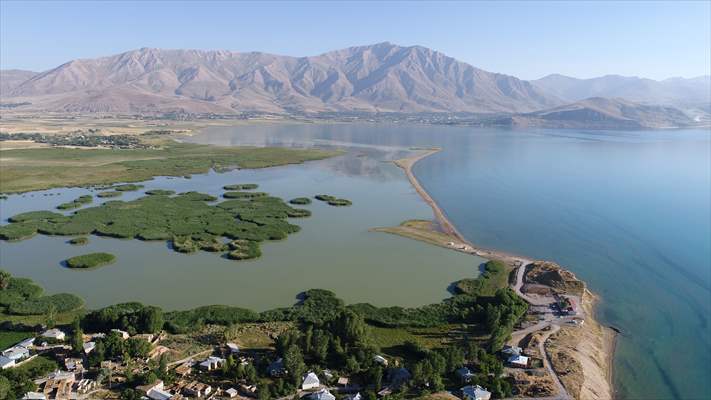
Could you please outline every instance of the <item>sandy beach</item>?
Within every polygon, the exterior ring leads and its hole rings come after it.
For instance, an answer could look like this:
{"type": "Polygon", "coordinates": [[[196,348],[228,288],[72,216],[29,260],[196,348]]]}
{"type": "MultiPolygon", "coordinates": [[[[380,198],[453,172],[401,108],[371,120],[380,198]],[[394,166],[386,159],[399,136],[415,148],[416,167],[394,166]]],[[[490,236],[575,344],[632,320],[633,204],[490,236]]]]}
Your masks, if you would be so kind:
{"type": "MultiPolygon", "coordinates": [[[[538,330],[529,329],[517,336],[523,336],[547,328],[553,328],[555,334],[546,335],[545,345],[547,356],[555,360],[550,371],[563,386],[557,395],[549,398],[554,399],[574,399],[606,400],[614,398],[612,371],[616,334],[611,328],[600,325],[595,319],[595,306],[600,299],[587,289],[586,285],[572,274],[553,263],[546,263],[555,266],[573,282],[582,282],[584,288],[580,299],[585,323],[578,326],[572,326],[562,322],[545,324],[538,330]]],[[[496,250],[482,248],[470,242],[463,236],[417,179],[412,171],[413,166],[419,161],[440,151],[438,148],[425,149],[410,157],[393,161],[397,166],[403,169],[408,179],[417,192],[432,209],[436,223],[425,221],[407,221],[398,227],[376,228],[372,230],[395,234],[489,259],[502,261],[518,269],[516,282],[512,286],[513,290],[531,304],[537,305],[541,301],[539,297],[527,295],[523,289],[527,265],[534,263],[532,259],[496,250]]]]}

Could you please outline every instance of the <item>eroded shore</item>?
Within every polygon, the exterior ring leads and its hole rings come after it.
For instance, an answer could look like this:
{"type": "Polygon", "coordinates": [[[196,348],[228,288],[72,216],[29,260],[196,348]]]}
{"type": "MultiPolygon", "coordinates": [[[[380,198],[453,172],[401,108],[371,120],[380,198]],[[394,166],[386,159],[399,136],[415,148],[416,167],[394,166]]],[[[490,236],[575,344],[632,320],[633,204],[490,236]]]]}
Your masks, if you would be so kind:
{"type": "Polygon", "coordinates": [[[564,317],[535,313],[541,320],[514,332],[509,344],[531,349],[534,353],[540,348],[545,367],[549,370],[549,381],[540,383],[544,389],[523,387],[520,396],[553,399],[579,399],[606,400],[614,397],[612,378],[612,364],[614,353],[616,334],[612,329],[599,324],[595,318],[595,306],[600,299],[589,290],[584,282],[576,278],[574,274],[551,262],[535,261],[528,258],[496,250],[479,247],[467,240],[456,228],[443,211],[422,186],[412,171],[413,166],[419,161],[442,150],[438,148],[430,148],[410,157],[394,161],[396,165],[403,169],[410,182],[422,198],[433,210],[436,222],[416,220],[404,222],[398,227],[375,228],[374,231],[394,234],[489,259],[502,261],[514,268],[516,279],[510,286],[520,296],[539,311],[552,306],[552,302],[564,297],[569,297],[578,301],[580,305],[573,316],[564,317]]]}

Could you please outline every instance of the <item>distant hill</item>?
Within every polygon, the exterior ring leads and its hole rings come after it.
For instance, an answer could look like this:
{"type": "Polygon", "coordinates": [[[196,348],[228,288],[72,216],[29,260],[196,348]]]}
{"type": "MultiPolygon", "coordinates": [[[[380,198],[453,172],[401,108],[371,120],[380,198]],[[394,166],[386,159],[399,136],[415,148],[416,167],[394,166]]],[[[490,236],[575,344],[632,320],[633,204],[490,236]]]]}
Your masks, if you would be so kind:
{"type": "Polygon", "coordinates": [[[616,75],[610,75],[589,79],[579,79],[557,74],[553,74],[530,82],[551,94],[569,102],[574,102],[593,97],[622,98],[630,101],[653,104],[671,104],[686,107],[702,107],[711,103],[711,76],[703,76],[689,79],[681,78],[672,78],[660,81],[636,77],[628,77],[616,75]]]}
{"type": "Polygon", "coordinates": [[[9,79],[8,90],[2,92],[2,101],[31,101],[30,109],[87,112],[157,112],[174,111],[228,113],[251,111],[283,113],[288,112],[351,111],[380,112],[437,112],[506,113],[527,112],[562,104],[560,100],[528,82],[506,75],[484,71],[433,50],[419,46],[402,47],[388,42],[334,51],[311,57],[290,57],[256,52],[242,53],[223,51],[140,49],[102,58],[74,60],[47,71],[31,76],[21,83],[9,79]]]}
{"type": "Polygon", "coordinates": [[[8,96],[10,91],[24,82],[28,80],[37,74],[37,72],[22,70],[13,69],[9,70],[0,70],[0,99],[8,96]]]}
{"type": "Polygon", "coordinates": [[[570,104],[536,112],[515,115],[498,119],[496,124],[523,127],[564,128],[605,129],[638,129],[651,128],[655,129],[693,126],[709,122],[693,118],[683,111],[671,106],[649,105],[632,102],[617,98],[613,99],[594,97],[570,104]]]}

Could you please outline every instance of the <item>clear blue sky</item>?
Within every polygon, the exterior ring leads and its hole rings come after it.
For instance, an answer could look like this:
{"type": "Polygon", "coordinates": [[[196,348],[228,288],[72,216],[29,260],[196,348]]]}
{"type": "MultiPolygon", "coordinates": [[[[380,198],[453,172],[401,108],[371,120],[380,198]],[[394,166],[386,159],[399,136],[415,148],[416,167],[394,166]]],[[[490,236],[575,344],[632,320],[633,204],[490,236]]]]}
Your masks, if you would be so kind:
{"type": "Polygon", "coordinates": [[[103,56],[141,47],[216,49],[240,51],[258,51],[297,56],[312,55],[349,46],[388,41],[399,44],[427,46],[484,69],[532,79],[551,73],[560,73],[583,78],[615,73],[660,79],[675,76],[689,77],[709,74],[711,53],[711,2],[498,2],[436,2],[273,2],[269,3],[174,1],[140,2],[118,1],[33,2],[0,0],[0,67],[42,71],[72,59],[103,56]]]}

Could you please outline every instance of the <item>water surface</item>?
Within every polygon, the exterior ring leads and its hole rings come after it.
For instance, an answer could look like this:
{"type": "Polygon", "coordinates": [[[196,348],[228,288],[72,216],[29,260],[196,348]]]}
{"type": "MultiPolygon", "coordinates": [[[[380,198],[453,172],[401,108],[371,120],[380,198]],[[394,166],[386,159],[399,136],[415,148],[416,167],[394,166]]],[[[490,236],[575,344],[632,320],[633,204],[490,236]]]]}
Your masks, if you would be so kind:
{"type": "Polygon", "coordinates": [[[416,164],[413,171],[457,227],[469,240],[480,245],[555,261],[572,270],[603,298],[598,312],[602,322],[616,326],[624,332],[618,343],[614,371],[616,387],[622,397],[636,399],[711,398],[711,332],[708,321],[711,309],[711,134],[704,130],[642,131],[510,130],[425,126],[374,125],[274,125],[209,129],[192,139],[201,143],[306,146],[314,143],[326,146],[347,143],[379,147],[440,146],[444,150],[416,164]]]}

